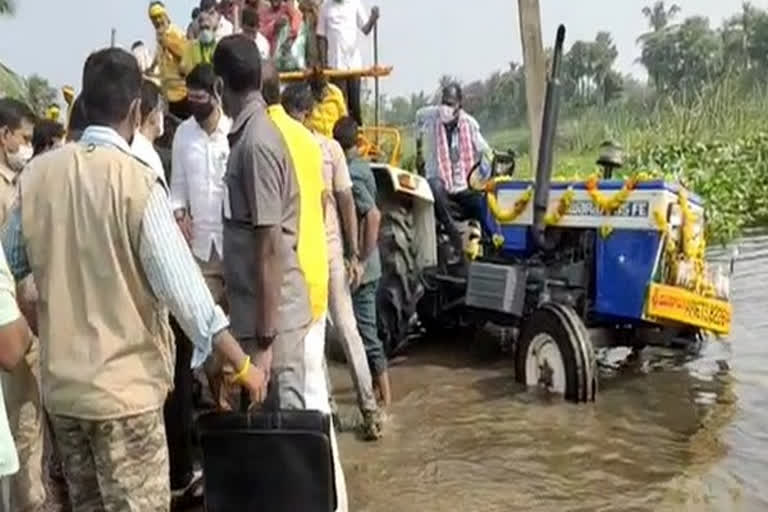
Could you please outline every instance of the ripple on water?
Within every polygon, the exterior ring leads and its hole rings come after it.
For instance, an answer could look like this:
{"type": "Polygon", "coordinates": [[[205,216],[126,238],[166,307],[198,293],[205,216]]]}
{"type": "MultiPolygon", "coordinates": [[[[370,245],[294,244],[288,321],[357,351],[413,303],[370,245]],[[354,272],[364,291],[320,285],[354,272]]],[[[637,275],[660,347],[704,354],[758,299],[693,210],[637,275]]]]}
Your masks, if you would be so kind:
{"type": "MultiPolygon", "coordinates": [[[[746,240],[733,282],[735,320],[731,343],[711,343],[693,362],[670,353],[647,351],[636,365],[623,366],[607,357],[601,372],[601,390],[597,404],[575,406],[520,390],[513,381],[510,361],[479,362],[465,349],[449,343],[442,347],[415,347],[405,364],[391,369],[396,398],[384,440],[374,444],[358,442],[351,434],[342,436],[341,444],[352,508],[356,512],[500,511],[761,511],[768,510],[768,319],[768,238],[746,240]],[[722,371],[724,360],[731,371],[722,371]]],[[[345,369],[333,368],[334,379],[349,382],[345,369]]],[[[349,392],[339,400],[350,407],[354,402],[349,392]]]]}

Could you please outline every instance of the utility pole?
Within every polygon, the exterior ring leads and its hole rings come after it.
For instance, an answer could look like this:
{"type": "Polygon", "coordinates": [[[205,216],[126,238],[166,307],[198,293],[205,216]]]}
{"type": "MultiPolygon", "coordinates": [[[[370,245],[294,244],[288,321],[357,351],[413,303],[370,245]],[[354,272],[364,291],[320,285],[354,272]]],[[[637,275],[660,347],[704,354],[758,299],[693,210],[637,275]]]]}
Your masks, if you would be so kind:
{"type": "Polygon", "coordinates": [[[537,166],[546,83],[546,57],[544,51],[542,39],[540,7],[539,0],[518,0],[520,30],[523,53],[523,63],[526,81],[526,91],[528,118],[528,122],[530,130],[530,140],[529,153],[531,164],[531,169],[535,170],[537,166]]]}
{"type": "Polygon", "coordinates": [[[110,46],[114,48],[116,44],[116,30],[117,29],[113,28],[111,30],[111,41],[110,46]]]}

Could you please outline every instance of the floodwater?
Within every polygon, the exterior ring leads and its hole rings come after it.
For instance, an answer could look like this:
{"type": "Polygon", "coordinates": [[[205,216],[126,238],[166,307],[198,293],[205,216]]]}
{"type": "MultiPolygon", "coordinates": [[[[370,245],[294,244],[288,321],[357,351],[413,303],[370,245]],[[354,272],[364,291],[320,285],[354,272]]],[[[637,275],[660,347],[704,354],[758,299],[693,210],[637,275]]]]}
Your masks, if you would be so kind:
{"type": "MultiPolygon", "coordinates": [[[[734,328],[729,342],[711,342],[695,360],[677,354],[646,350],[639,361],[618,367],[615,352],[602,356],[601,378],[597,403],[573,406],[521,390],[514,382],[511,360],[481,358],[468,340],[434,342],[412,348],[406,361],[391,370],[395,397],[385,438],[376,444],[362,443],[352,434],[342,434],[340,442],[352,512],[505,511],[768,511],[768,241],[768,237],[753,237],[740,243],[732,286],[735,310],[734,328]]],[[[332,370],[342,405],[352,406],[352,392],[345,368],[336,367],[332,370]]]]}

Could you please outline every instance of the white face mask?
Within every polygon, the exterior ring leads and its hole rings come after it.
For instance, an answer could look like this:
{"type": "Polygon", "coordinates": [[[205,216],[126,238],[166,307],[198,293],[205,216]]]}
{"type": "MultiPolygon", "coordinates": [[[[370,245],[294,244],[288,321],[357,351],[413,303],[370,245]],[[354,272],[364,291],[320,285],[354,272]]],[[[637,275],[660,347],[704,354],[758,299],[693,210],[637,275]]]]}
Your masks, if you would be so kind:
{"type": "Polygon", "coordinates": [[[205,29],[200,32],[199,37],[199,42],[204,45],[209,45],[213,43],[215,39],[215,35],[213,30],[209,29],[205,29]]]}
{"type": "Polygon", "coordinates": [[[19,146],[18,152],[6,154],[8,164],[12,170],[20,173],[32,157],[34,152],[32,146],[28,144],[24,144],[19,146]]]}
{"type": "Polygon", "coordinates": [[[439,108],[440,119],[443,124],[448,124],[452,122],[456,119],[457,115],[457,110],[453,107],[446,105],[441,105],[439,108]]]}

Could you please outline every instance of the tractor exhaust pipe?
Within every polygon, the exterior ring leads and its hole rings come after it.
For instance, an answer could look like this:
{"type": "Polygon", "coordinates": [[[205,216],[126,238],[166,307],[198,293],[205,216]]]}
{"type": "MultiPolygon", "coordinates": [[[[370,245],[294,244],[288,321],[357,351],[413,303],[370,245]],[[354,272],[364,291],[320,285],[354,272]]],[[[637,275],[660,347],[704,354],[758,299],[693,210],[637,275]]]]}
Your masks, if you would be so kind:
{"type": "Polygon", "coordinates": [[[539,248],[545,248],[547,244],[545,235],[546,227],[545,219],[549,202],[554,144],[558,119],[560,96],[560,70],[566,29],[564,25],[559,25],[557,32],[556,41],[552,61],[550,74],[548,78],[542,119],[541,136],[537,164],[534,199],[533,228],[534,241],[539,248]]]}

